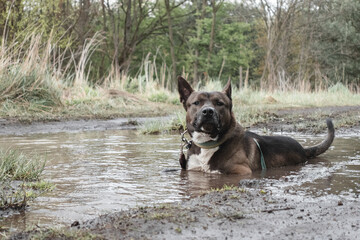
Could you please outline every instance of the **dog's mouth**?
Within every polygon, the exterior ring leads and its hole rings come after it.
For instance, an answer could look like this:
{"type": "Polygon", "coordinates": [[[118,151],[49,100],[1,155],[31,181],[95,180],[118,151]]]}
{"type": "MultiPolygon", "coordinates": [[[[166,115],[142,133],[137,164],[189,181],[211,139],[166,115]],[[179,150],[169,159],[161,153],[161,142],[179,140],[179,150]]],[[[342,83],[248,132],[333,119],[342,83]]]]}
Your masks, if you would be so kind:
{"type": "Polygon", "coordinates": [[[213,135],[215,135],[219,133],[221,129],[221,125],[220,125],[219,121],[218,121],[214,119],[200,119],[196,118],[193,123],[193,126],[197,132],[201,132],[213,135]]]}
{"type": "Polygon", "coordinates": [[[218,124],[217,124],[210,122],[206,122],[201,125],[200,130],[202,132],[211,134],[212,133],[217,133],[219,131],[219,127],[218,124]]]}

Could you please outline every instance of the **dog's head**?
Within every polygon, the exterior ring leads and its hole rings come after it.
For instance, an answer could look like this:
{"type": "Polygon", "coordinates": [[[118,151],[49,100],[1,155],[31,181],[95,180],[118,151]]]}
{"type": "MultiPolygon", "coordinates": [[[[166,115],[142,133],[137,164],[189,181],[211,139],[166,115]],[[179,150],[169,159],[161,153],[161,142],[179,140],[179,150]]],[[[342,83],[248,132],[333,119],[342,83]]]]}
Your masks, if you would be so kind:
{"type": "Polygon", "coordinates": [[[180,96],[180,100],[187,112],[186,119],[188,131],[192,134],[193,132],[203,133],[215,138],[229,129],[230,126],[233,119],[232,111],[231,88],[231,82],[229,80],[222,92],[200,92],[194,91],[188,82],[183,77],[178,77],[178,89],[180,96]]]}

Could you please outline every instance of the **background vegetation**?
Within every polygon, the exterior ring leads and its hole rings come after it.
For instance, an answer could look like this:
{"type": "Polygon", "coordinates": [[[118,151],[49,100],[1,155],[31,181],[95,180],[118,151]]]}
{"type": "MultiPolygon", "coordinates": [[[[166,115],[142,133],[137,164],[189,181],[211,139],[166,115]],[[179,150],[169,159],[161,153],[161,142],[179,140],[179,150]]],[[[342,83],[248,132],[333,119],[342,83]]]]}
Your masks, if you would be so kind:
{"type": "Polygon", "coordinates": [[[0,101],[1,105],[0,116],[11,117],[45,115],[49,113],[61,116],[68,114],[98,116],[102,114],[108,116],[113,115],[112,111],[122,112],[127,111],[131,115],[140,112],[156,113],[153,108],[143,107],[143,99],[156,102],[178,103],[177,96],[171,93],[176,89],[176,75],[183,75],[195,86],[201,87],[213,81],[223,83],[230,78],[239,90],[248,89],[271,92],[279,91],[318,92],[333,89],[348,89],[350,94],[359,93],[360,59],[360,3],[356,0],[246,0],[240,1],[216,0],[136,0],[56,0],[52,1],[34,0],[0,0],[0,101]],[[140,109],[127,109],[131,105],[141,105],[140,109]]]}

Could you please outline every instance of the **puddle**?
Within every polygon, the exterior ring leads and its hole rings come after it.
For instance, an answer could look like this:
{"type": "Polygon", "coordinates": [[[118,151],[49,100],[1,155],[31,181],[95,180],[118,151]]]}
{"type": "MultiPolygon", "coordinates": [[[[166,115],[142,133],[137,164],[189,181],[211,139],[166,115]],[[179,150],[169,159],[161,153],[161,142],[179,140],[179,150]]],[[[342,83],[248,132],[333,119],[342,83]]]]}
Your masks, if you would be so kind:
{"type": "MultiPolygon", "coordinates": [[[[25,152],[34,152],[47,155],[47,164],[43,175],[44,179],[55,184],[55,189],[29,203],[30,206],[26,212],[10,216],[0,221],[0,225],[19,230],[35,225],[53,225],[64,224],[68,226],[74,221],[90,219],[102,214],[144,205],[150,205],[180,201],[200,194],[212,188],[221,187],[225,184],[230,185],[237,185],[241,179],[237,176],[215,175],[191,172],[180,172],[178,162],[180,139],[178,135],[145,136],[137,135],[135,131],[129,130],[107,130],[100,131],[34,134],[23,136],[0,136],[0,143],[3,148],[11,147],[21,149],[25,152]],[[175,171],[165,171],[169,169],[178,169],[175,171]]],[[[260,178],[261,187],[275,195],[287,192],[302,200],[310,200],[314,198],[337,198],[358,199],[360,192],[360,139],[356,136],[349,137],[344,136],[336,138],[332,147],[320,158],[310,161],[306,166],[294,166],[269,170],[264,174],[258,173],[254,174],[254,178],[260,178]]],[[[304,145],[312,145],[322,140],[324,136],[313,137],[305,136],[295,136],[297,140],[304,145]]]]}

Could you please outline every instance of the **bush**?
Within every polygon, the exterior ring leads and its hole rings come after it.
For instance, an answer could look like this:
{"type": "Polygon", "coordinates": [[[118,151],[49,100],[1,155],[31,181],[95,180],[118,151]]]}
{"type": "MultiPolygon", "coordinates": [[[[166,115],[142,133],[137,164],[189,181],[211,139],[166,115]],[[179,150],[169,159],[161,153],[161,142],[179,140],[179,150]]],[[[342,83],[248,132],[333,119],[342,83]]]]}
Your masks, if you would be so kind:
{"type": "Polygon", "coordinates": [[[343,84],[339,82],[338,82],[334,85],[332,86],[327,90],[331,93],[338,93],[347,94],[351,94],[350,90],[343,84]]]}
{"type": "Polygon", "coordinates": [[[169,99],[168,95],[164,92],[157,92],[159,93],[155,93],[151,94],[151,95],[148,99],[149,101],[156,102],[160,102],[165,103],[169,99]]]}

